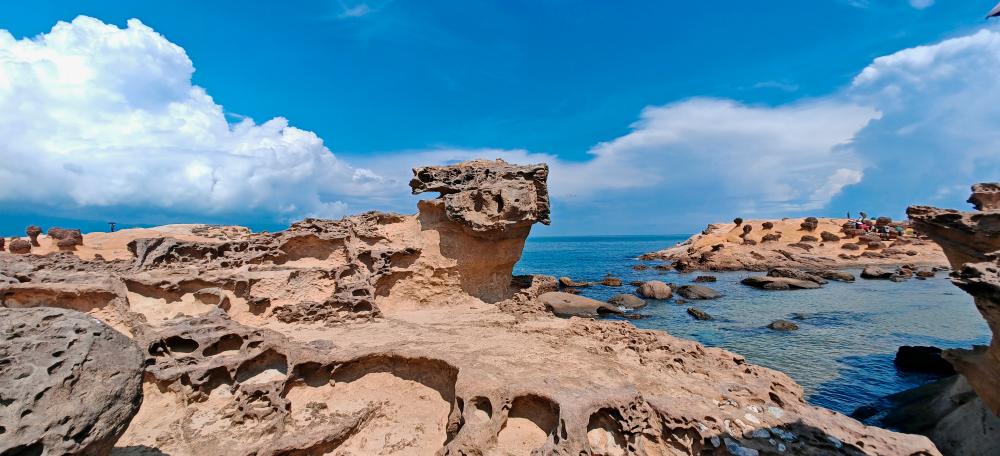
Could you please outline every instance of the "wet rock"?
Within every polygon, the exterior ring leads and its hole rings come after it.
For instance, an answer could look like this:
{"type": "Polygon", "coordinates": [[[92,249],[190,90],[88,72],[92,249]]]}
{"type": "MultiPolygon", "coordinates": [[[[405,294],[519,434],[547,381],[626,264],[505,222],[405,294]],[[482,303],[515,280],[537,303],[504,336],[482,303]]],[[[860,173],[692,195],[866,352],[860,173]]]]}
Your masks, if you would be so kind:
{"type": "Polygon", "coordinates": [[[31,243],[23,239],[17,238],[10,240],[8,249],[10,253],[15,254],[26,254],[30,253],[31,249],[31,243]]]}
{"type": "Polygon", "coordinates": [[[579,282],[575,281],[568,277],[559,277],[559,282],[560,286],[565,287],[572,287],[576,288],[581,287],[589,287],[591,284],[587,282],[579,282]]]}
{"type": "Polygon", "coordinates": [[[897,351],[894,360],[894,365],[900,370],[906,372],[913,372],[926,373],[945,376],[955,374],[954,367],[942,357],[942,349],[930,346],[901,346],[897,351]]]}
{"type": "Polygon", "coordinates": [[[699,283],[708,283],[715,282],[717,281],[717,277],[709,275],[701,275],[694,278],[692,282],[699,283]]]}
{"type": "Polygon", "coordinates": [[[868,266],[863,269],[861,276],[864,279],[876,279],[887,280],[893,278],[894,272],[886,270],[876,266],[868,266]]]}
{"type": "Polygon", "coordinates": [[[814,289],[822,287],[815,282],[806,280],[782,277],[760,276],[751,276],[741,280],[741,284],[757,288],[768,290],[814,289]]]}
{"type": "Polygon", "coordinates": [[[556,315],[564,317],[575,316],[596,316],[600,314],[622,314],[623,312],[616,307],[609,304],[592,299],[563,292],[548,292],[539,296],[539,299],[544,306],[556,315]]]}
{"type": "Polygon", "coordinates": [[[602,285],[610,287],[619,287],[623,285],[622,279],[614,277],[608,276],[603,278],[601,282],[602,285]]]}
{"type": "Polygon", "coordinates": [[[1000,210],[1000,183],[979,183],[972,186],[972,193],[967,202],[973,205],[977,211],[987,211],[1000,210]]]}
{"type": "Polygon", "coordinates": [[[639,295],[646,298],[662,300],[669,299],[673,293],[670,287],[662,281],[647,281],[640,286],[638,292],[639,295]]]}
{"type": "Polygon", "coordinates": [[[704,299],[716,299],[722,296],[721,294],[715,290],[707,287],[696,285],[684,285],[677,288],[677,293],[685,298],[693,300],[704,299]]]}
{"type": "Polygon", "coordinates": [[[608,302],[615,306],[630,309],[639,309],[644,307],[647,305],[646,301],[634,295],[628,294],[619,294],[610,298],[608,302]]]}
{"type": "Polygon", "coordinates": [[[25,231],[32,245],[36,247],[41,246],[38,242],[38,237],[42,232],[41,228],[34,225],[32,225],[27,227],[25,231]]]}
{"type": "Polygon", "coordinates": [[[0,394],[3,398],[0,416],[3,432],[0,438],[0,454],[108,455],[139,409],[142,399],[143,356],[133,341],[90,316],[71,310],[43,307],[21,309],[0,308],[0,373],[0,394]]]}
{"type": "Polygon", "coordinates": [[[687,308],[687,313],[693,317],[697,320],[705,321],[712,320],[711,316],[703,311],[694,307],[687,308]]]}
{"type": "Polygon", "coordinates": [[[768,328],[773,330],[780,331],[791,331],[798,330],[799,326],[791,321],[779,319],[774,321],[768,325],[768,328]]]}
{"type": "Polygon", "coordinates": [[[791,268],[773,268],[769,270],[767,275],[771,277],[782,277],[806,281],[810,281],[820,285],[828,283],[824,278],[811,273],[791,268]]]}

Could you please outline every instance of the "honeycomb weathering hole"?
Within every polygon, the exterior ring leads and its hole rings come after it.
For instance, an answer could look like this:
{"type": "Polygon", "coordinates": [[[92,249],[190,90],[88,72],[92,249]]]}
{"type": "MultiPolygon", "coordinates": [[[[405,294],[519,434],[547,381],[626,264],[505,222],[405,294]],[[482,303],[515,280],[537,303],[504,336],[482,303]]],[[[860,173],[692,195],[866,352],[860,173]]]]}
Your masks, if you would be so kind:
{"type": "Polygon", "coordinates": [[[279,381],[285,379],[287,372],[287,360],[285,356],[272,350],[268,350],[240,366],[237,371],[236,378],[239,383],[264,383],[272,381],[279,381]]]}
{"type": "Polygon", "coordinates": [[[516,398],[512,403],[507,419],[497,437],[497,446],[502,454],[528,454],[532,451],[545,445],[549,435],[556,433],[559,417],[559,406],[554,402],[541,396],[529,395],[516,398]]]}
{"type": "Polygon", "coordinates": [[[208,347],[203,352],[204,356],[214,356],[229,351],[237,351],[243,346],[243,340],[238,334],[226,334],[217,341],[208,347]]]}
{"type": "Polygon", "coordinates": [[[470,401],[471,408],[469,410],[469,416],[467,420],[471,424],[479,424],[488,422],[492,419],[493,409],[490,400],[484,397],[477,397],[470,401]]]}
{"type": "Polygon", "coordinates": [[[588,442],[594,455],[611,456],[624,456],[627,452],[628,442],[620,424],[622,417],[616,409],[610,408],[603,408],[591,415],[587,430],[588,442]]]}

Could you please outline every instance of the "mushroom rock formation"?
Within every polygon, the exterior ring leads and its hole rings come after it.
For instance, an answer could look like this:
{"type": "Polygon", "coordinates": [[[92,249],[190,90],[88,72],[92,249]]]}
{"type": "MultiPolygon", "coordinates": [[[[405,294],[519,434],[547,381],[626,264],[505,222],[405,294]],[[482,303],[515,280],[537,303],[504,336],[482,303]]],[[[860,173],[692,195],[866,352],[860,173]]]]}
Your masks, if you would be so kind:
{"type": "MultiPolygon", "coordinates": [[[[944,358],[953,364],[956,370],[966,378],[982,401],[996,414],[1000,415],[1000,326],[1000,209],[995,208],[977,212],[962,212],[925,206],[912,206],[907,209],[907,214],[913,222],[915,230],[925,234],[941,246],[953,269],[952,282],[960,288],[973,296],[975,304],[987,322],[993,335],[990,346],[978,346],[970,350],[953,349],[944,351],[944,358]]],[[[981,196],[983,191],[970,198],[979,207],[990,207],[981,196]]]]}
{"type": "Polygon", "coordinates": [[[31,249],[31,243],[23,239],[17,238],[11,240],[9,244],[9,252],[13,254],[25,254],[30,253],[31,249]]]}
{"type": "Polygon", "coordinates": [[[977,211],[981,211],[1000,210],[1000,183],[981,183],[972,185],[972,194],[967,202],[973,205],[977,211]]]}
{"type": "Polygon", "coordinates": [[[66,229],[55,227],[48,229],[48,236],[55,240],[58,247],[62,250],[67,250],[79,245],[83,245],[83,237],[79,229],[66,229]]]}
{"type": "Polygon", "coordinates": [[[3,404],[0,408],[0,454],[108,455],[142,404],[143,357],[133,341],[94,318],[76,311],[54,308],[39,307],[22,309],[0,308],[0,394],[3,404]]]}
{"type": "Polygon", "coordinates": [[[39,245],[37,238],[42,232],[41,228],[33,225],[26,228],[26,233],[28,236],[32,245],[33,246],[38,247],[39,245]]]}
{"type": "MultiPolygon", "coordinates": [[[[146,356],[142,406],[116,445],[125,453],[147,451],[180,456],[198,455],[375,454],[392,455],[555,454],[917,454],[940,455],[927,439],[871,427],[806,402],[802,388],[783,373],[751,364],[739,355],[622,322],[555,317],[538,297],[558,289],[555,276],[510,276],[532,222],[547,222],[548,204],[541,166],[520,167],[491,161],[473,161],[449,167],[418,169],[417,187],[443,192],[440,198],[420,203],[415,216],[371,212],[335,220],[306,219],[276,234],[206,226],[173,226],[168,229],[106,233],[107,240],[80,253],[69,251],[42,256],[0,254],[0,307],[59,306],[82,310],[136,339],[146,356]],[[100,254],[107,260],[91,261],[80,257],[100,254]],[[129,251],[114,247],[128,240],[129,251]]],[[[608,304],[582,301],[596,312],[621,312],[608,304]]],[[[571,304],[579,298],[556,293],[545,296],[571,304]]],[[[669,293],[671,286],[661,283],[653,289],[669,293]]]]}

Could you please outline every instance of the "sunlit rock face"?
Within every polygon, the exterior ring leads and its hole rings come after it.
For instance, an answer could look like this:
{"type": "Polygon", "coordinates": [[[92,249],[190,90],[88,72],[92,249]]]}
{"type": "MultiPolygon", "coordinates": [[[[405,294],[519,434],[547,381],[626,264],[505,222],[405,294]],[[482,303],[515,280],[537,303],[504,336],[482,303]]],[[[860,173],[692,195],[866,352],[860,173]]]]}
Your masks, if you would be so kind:
{"type": "Polygon", "coordinates": [[[1000,343],[997,336],[1000,331],[1000,208],[996,203],[996,184],[978,184],[973,187],[973,194],[970,200],[980,211],[968,212],[922,206],[909,207],[907,211],[916,228],[941,245],[953,268],[953,283],[974,297],[975,304],[987,322],[993,334],[990,346],[981,346],[968,350],[948,350],[943,354],[969,382],[977,394],[994,413],[1000,414],[1000,343]]]}

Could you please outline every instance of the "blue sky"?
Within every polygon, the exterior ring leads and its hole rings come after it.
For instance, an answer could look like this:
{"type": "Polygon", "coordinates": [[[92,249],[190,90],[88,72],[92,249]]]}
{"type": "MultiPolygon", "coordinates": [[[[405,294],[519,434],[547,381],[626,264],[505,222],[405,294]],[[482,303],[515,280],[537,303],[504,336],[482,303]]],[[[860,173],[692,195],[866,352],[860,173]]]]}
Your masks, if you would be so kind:
{"type": "Polygon", "coordinates": [[[73,224],[94,230],[111,218],[125,225],[207,221],[273,229],[304,215],[335,216],[372,209],[413,212],[415,198],[406,195],[407,168],[477,156],[553,163],[554,223],[540,234],[630,234],[691,232],[717,220],[790,215],[840,215],[851,209],[899,216],[910,202],[960,206],[973,181],[998,178],[1000,140],[996,136],[1000,95],[994,91],[1000,64],[997,27],[983,20],[993,1],[865,0],[669,2],[471,1],[324,1],[290,2],[208,2],[44,1],[4,5],[0,25],[11,36],[0,40],[0,109],[12,113],[0,146],[0,233],[15,234],[26,224],[73,224]],[[40,61],[52,58],[62,77],[47,77],[40,61]],[[60,20],[67,22],[62,39],[44,38],[60,20]],[[15,82],[3,93],[3,71],[15,82]],[[210,116],[220,111],[231,131],[210,116]],[[65,75],[88,74],[81,82],[65,75]]]}

